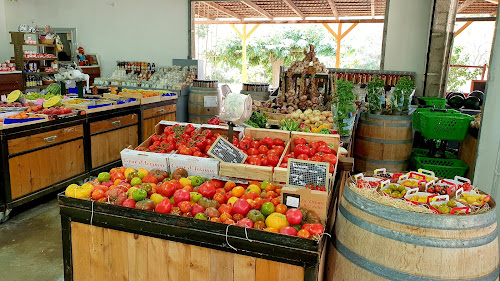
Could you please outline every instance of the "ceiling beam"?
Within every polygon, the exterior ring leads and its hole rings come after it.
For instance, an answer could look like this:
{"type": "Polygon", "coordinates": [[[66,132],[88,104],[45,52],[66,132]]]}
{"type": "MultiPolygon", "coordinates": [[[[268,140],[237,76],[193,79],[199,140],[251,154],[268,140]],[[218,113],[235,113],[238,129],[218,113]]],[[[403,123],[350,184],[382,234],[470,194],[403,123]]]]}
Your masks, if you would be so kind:
{"type": "Polygon", "coordinates": [[[359,20],[353,19],[347,19],[343,20],[286,20],[262,20],[264,21],[257,20],[246,20],[241,22],[237,21],[218,20],[216,21],[196,20],[194,24],[254,24],[302,24],[306,23],[311,24],[336,23],[384,23],[384,19],[357,19],[359,20]]]}
{"type": "Polygon", "coordinates": [[[204,1],[203,3],[224,13],[234,18],[241,20],[243,19],[243,16],[240,15],[234,12],[229,10],[218,4],[214,2],[204,1]]]}
{"type": "Polygon", "coordinates": [[[499,1],[497,0],[484,0],[484,1],[495,4],[498,4],[499,1]]]}
{"type": "Polygon", "coordinates": [[[260,7],[256,4],[251,1],[240,1],[244,4],[253,9],[262,15],[270,20],[273,20],[273,16],[269,13],[260,7]]]}
{"type": "Polygon", "coordinates": [[[329,5],[333,13],[334,17],[338,20],[339,18],[339,14],[337,10],[335,5],[334,0],[328,0],[329,5]]]}
{"type": "Polygon", "coordinates": [[[464,10],[465,9],[473,3],[476,1],[474,0],[467,0],[459,6],[458,7],[456,14],[457,12],[457,14],[464,10]]]}
{"type": "Polygon", "coordinates": [[[211,15],[209,11],[207,10],[205,10],[198,8],[197,15],[198,15],[204,18],[214,21],[215,19],[215,17],[211,15]]]}
{"type": "Polygon", "coordinates": [[[303,20],[305,19],[305,15],[300,10],[291,0],[283,0],[290,8],[291,9],[303,20]]]}
{"type": "Polygon", "coordinates": [[[371,0],[371,13],[372,19],[375,18],[375,0],[371,0]]]}

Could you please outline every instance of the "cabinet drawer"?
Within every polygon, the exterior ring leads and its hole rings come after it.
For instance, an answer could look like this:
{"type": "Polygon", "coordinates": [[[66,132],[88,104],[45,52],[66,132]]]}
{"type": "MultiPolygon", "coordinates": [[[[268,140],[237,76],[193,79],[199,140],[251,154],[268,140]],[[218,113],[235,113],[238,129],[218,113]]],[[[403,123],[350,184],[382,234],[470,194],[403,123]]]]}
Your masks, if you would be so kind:
{"type": "Polygon", "coordinates": [[[0,74],[0,85],[3,84],[20,84],[20,83],[22,79],[22,75],[20,73],[18,74],[0,74]]]}
{"type": "Polygon", "coordinates": [[[35,149],[54,144],[78,138],[83,137],[83,125],[76,126],[60,129],[42,133],[20,138],[8,140],[8,146],[9,154],[13,154],[29,150],[35,149]]]}
{"type": "Polygon", "coordinates": [[[122,150],[130,145],[134,148],[138,146],[138,126],[135,125],[92,136],[91,137],[91,144],[92,166],[93,169],[120,159],[120,153],[122,150]]]}
{"type": "Polygon", "coordinates": [[[15,83],[10,83],[0,84],[0,91],[12,91],[16,90],[21,89],[21,84],[18,82],[13,82],[15,83]]]}
{"type": "Polygon", "coordinates": [[[122,116],[109,119],[102,121],[94,122],[90,124],[90,133],[93,134],[109,130],[114,129],[120,128],[128,125],[135,124],[138,122],[138,115],[136,114],[131,114],[123,116],[122,116]]]}
{"type": "Polygon", "coordinates": [[[176,111],[176,104],[170,104],[172,105],[168,105],[144,110],[144,119],[150,118],[152,117],[164,115],[168,113],[171,113],[176,111]]]}

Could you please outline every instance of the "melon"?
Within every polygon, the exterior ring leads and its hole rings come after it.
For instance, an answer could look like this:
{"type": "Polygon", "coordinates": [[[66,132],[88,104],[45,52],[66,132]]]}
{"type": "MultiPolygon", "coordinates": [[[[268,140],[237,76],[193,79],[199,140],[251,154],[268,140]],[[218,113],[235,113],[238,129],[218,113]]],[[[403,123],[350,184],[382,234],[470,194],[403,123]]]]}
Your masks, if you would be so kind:
{"type": "Polygon", "coordinates": [[[23,97],[23,95],[21,91],[19,90],[13,90],[7,97],[7,101],[8,103],[21,102],[23,97]]]}
{"type": "Polygon", "coordinates": [[[464,106],[466,109],[479,110],[480,108],[480,99],[476,96],[469,96],[464,102],[464,106]]]}
{"type": "Polygon", "coordinates": [[[62,97],[60,96],[54,96],[44,102],[43,105],[44,108],[56,107],[61,105],[62,103],[62,97]]]}
{"type": "Polygon", "coordinates": [[[478,98],[479,98],[480,104],[480,106],[482,106],[484,98],[484,93],[478,90],[476,90],[469,94],[469,97],[474,96],[478,98]]]}
{"type": "Polygon", "coordinates": [[[458,95],[455,95],[448,99],[448,103],[450,107],[457,109],[461,108],[462,107],[464,102],[464,98],[462,96],[458,95]]]}
{"type": "Polygon", "coordinates": [[[49,90],[47,91],[55,95],[60,95],[61,93],[61,88],[59,84],[56,83],[52,83],[54,84],[51,84],[45,89],[49,90]]]}

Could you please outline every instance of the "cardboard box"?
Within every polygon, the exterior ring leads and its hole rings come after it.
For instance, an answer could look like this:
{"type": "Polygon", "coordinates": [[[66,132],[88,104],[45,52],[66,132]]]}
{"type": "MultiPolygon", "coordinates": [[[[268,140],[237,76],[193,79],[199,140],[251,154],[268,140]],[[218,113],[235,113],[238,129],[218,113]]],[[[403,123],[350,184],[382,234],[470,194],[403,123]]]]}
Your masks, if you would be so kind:
{"type": "Polygon", "coordinates": [[[130,167],[135,169],[144,168],[148,170],[153,170],[153,169],[165,171],[169,172],[169,165],[168,158],[170,154],[163,154],[147,152],[133,150],[131,146],[121,151],[121,155],[122,165],[125,167],[130,167]]]}
{"type": "Polygon", "coordinates": [[[282,197],[282,203],[286,205],[290,208],[303,208],[315,211],[318,215],[321,220],[321,223],[324,225],[328,216],[329,199],[328,192],[324,191],[311,190],[306,188],[296,188],[284,186],[281,191],[282,197]]]}
{"type": "Polygon", "coordinates": [[[187,171],[189,176],[199,176],[204,177],[211,178],[219,173],[219,161],[215,159],[211,158],[196,157],[194,156],[175,154],[170,154],[168,161],[169,161],[169,166],[170,172],[172,172],[179,168],[183,168],[187,171]]]}

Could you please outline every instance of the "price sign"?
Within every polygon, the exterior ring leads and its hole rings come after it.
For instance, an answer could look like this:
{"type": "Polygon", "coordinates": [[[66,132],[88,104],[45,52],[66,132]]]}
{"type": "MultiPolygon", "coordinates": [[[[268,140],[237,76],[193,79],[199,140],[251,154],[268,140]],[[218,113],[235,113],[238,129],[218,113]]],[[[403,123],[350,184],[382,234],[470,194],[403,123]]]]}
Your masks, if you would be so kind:
{"type": "Polygon", "coordinates": [[[207,154],[223,162],[234,163],[244,163],[247,157],[247,155],[227,140],[219,136],[216,140],[212,145],[207,154]]]}
{"type": "Polygon", "coordinates": [[[301,188],[305,187],[310,184],[323,186],[328,189],[329,173],[329,164],[324,162],[320,162],[308,161],[296,159],[289,159],[288,166],[287,186],[293,186],[291,187],[301,188]]]}

